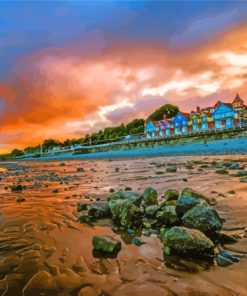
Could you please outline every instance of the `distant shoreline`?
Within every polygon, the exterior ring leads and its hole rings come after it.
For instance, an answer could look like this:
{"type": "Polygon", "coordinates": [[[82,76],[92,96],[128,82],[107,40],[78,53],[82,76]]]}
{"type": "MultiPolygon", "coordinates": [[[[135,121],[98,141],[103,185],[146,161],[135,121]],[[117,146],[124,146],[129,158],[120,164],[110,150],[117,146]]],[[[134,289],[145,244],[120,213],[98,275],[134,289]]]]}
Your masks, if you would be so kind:
{"type": "Polygon", "coordinates": [[[225,155],[247,155],[247,137],[240,138],[227,139],[215,140],[211,140],[206,142],[206,144],[202,143],[185,143],[177,145],[158,146],[151,148],[140,148],[125,150],[116,150],[101,152],[92,152],[87,154],[83,154],[73,155],[69,153],[61,155],[49,156],[41,158],[33,158],[11,159],[6,160],[9,161],[47,161],[52,160],[56,161],[63,160],[96,160],[113,158],[116,159],[134,158],[153,157],[158,157],[181,156],[190,156],[225,155]]]}

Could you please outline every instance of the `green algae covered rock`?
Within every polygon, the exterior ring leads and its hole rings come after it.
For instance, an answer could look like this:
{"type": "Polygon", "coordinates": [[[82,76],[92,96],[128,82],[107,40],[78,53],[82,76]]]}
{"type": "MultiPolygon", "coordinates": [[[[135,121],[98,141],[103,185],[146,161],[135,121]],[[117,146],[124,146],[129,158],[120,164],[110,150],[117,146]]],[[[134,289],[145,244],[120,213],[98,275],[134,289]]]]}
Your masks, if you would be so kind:
{"type": "Polygon", "coordinates": [[[175,189],[170,189],[166,191],[164,195],[164,197],[166,201],[177,200],[179,197],[179,191],[175,189]]]}
{"type": "Polygon", "coordinates": [[[151,187],[147,187],[149,188],[146,188],[143,194],[143,199],[147,206],[148,205],[154,205],[158,204],[157,197],[157,191],[153,188],[151,187]]]}
{"type": "Polygon", "coordinates": [[[158,220],[164,222],[166,224],[174,224],[177,220],[177,218],[176,207],[172,205],[168,206],[161,207],[163,208],[157,212],[156,217],[158,220]]]}
{"type": "Polygon", "coordinates": [[[95,250],[98,250],[103,252],[112,253],[118,252],[121,248],[121,242],[117,240],[110,236],[104,235],[97,235],[93,237],[92,243],[95,250]]]}
{"type": "Polygon", "coordinates": [[[165,253],[169,253],[169,250],[174,250],[182,254],[192,254],[190,255],[199,254],[209,254],[209,255],[213,253],[214,244],[205,234],[200,231],[195,229],[191,229],[184,227],[175,226],[165,232],[162,238],[165,253]]]}
{"type": "Polygon", "coordinates": [[[95,202],[91,203],[88,211],[88,215],[95,218],[109,218],[111,215],[110,209],[108,203],[106,202],[95,202]]]}
{"type": "Polygon", "coordinates": [[[181,193],[181,196],[185,196],[190,197],[203,199],[204,200],[208,203],[210,203],[210,199],[206,197],[202,194],[188,187],[187,187],[183,189],[181,193]]]}
{"type": "Polygon", "coordinates": [[[112,200],[109,202],[109,206],[112,216],[113,220],[118,224],[126,228],[130,228],[136,225],[140,222],[139,218],[141,214],[141,210],[136,206],[132,203],[127,200],[121,199],[117,200],[112,200]]]}
{"type": "Polygon", "coordinates": [[[159,206],[157,205],[150,205],[149,207],[148,205],[145,209],[145,214],[150,217],[154,217],[159,208],[159,206]]]}
{"type": "Polygon", "coordinates": [[[197,229],[205,233],[211,233],[221,229],[222,227],[222,221],[218,214],[215,210],[204,205],[196,205],[188,211],[186,212],[182,218],[182,221],[183,225],[189,228],[197,229]]]}

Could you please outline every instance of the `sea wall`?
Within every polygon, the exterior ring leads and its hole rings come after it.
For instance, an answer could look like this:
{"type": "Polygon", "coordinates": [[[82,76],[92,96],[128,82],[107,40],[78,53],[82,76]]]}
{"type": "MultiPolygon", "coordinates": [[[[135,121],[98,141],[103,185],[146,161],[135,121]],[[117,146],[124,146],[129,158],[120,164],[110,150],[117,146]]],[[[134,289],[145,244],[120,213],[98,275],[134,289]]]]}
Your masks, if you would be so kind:
{"type": "Polygon", "coordinates": [[[165,138],[147,139],[135,141],[131,141],[124,143],[112,143],[106,146],[92,146],[87,149],[87,153],[104,152],[110,151],[125,150],[130,150],[147,148],[164,147],[179,146],[189,144],[205,144],[210,141],[214,141],[227,139],[242,138],[247,138],[247,129],[240,129],[242,130],[219,131],[215,132],[211,132],[199,134],[190,135],[173,137],[169,138],[165,138]]]}

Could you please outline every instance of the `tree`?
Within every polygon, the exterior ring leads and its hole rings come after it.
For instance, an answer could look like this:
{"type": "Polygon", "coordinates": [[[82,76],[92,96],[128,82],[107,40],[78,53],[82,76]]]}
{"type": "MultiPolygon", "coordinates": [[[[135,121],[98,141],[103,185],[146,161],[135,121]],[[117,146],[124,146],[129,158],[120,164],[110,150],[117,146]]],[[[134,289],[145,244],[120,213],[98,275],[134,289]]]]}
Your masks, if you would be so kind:
{"type": "Polygon", "coordinates": [[[61,142],[57,140],[53,139],[48,139],[44,140],[44,141],[42,145],[43,149],[48,150],[54,147],[60,146],[61,144],[61,142]]]}
{"type": "Polygon", "coordinates": [[[150,115],[149,115],[148,119],[151,120],[158,120],[156,121],[162,120],[164,114],[167,115],[167,118],[171,118],[177,115],[179,108],[177,106],[170,104],[166,104],[159,108],[150,115]]]}
{"type": "Polygon", "coordinates": [[[23,156],[24,154],[24,152],[23,151],[18,149],[14,149],[11,153],[12,157],[23,156]]]}
{"type": "Polygon", "coordinates": [[[143,133],[144,131],[144,120],[142,119],[135,119],[126,125],[127,133],[128,134],[132,134],[143,133]]]}

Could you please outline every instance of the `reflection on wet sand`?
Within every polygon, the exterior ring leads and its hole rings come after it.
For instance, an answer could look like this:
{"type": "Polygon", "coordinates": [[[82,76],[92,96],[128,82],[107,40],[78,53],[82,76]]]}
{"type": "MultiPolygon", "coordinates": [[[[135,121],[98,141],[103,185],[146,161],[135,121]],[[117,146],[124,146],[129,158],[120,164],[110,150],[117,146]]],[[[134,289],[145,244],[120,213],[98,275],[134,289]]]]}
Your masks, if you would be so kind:
{"type": "MultiPolygon", "coordinates": [[[[0,295],[33,295],[119,295],[184,295],[247,295],[247,283],[245,278],[247,247],[247,183],[229,174],[216,174],[212,161],[220,162],[224,160],[223,156],[216,157],[180,157],[122,160],[74,161],[65,161],[63,166],[60,162],[17,162],[0,164],[0,232],[0,295]],[[164,257],[161,242],[155,233],[148,236],[138,233],[134,235],[145,243],[138,246],[132,242],[132,236],[125,232],[116,231],[111,220],[104,219],[90,225],[76,221],[80,215],[77,211],[77,202],[81,201],[88,204],[96,200],[106,200],[110,191],[124,190],[128,187],[137,192],[142,192],[148,185],[157,189],[160,199],[163,193],[170,188],[181,190],[185,187],[191,187],[216,200],[215,208],[226,221],[223,229],[226,233],[238,235],[243,238],[233,245],[225,245],[225,249],[241,258],[240,262],[225,268],[214,265],[210,266],[172,256],[164,257]],[[115,259],[97,256],[92,249],[92,237],[97,234],[109,234],[122,242],[122,248],[115,259]],[[177,173],[166,173],[166,166],[177,166],[177,173]],[[19,191],[11,191],[13,184],[21,184],[23,188],[19,191]],[[17,202],[21,197],[25,200],[17,202]]],[[[247,158],[239,156],[228,157],[228,161],[236,160],[242,165],[247,165],[247,158]]]]}

